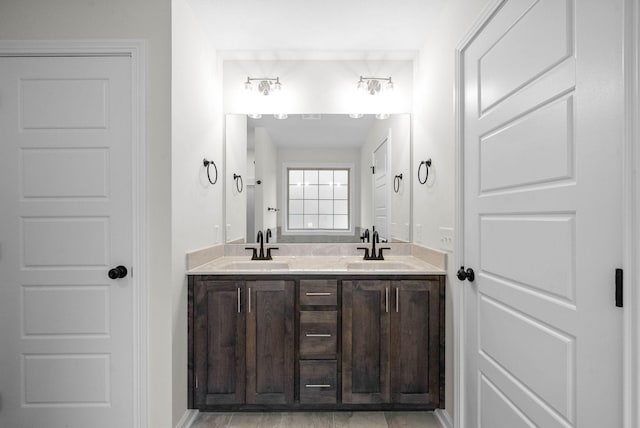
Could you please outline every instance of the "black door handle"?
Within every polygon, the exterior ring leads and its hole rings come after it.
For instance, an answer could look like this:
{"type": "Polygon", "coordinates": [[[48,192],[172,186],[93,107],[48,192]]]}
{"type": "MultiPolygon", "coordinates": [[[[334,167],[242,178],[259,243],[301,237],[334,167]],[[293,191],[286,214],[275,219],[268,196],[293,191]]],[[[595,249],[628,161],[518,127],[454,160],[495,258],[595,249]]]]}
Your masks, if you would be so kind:
{"type": "Polygon", "coordinates": [[[127,276],[128,272],[127,268],[124,266],[120,265],[114,268],[113,268],[108,271],[108,275],[110,279],[118,279],[123,278],[127,276]]]}
{"type": "Polygon", "coordinates": [[[467,268],[465,272],[465,270],[464,266],[461,266],[459,270],[457,272],[457,277],[460,281],[464,281],[466,278],[469,282],[473,282],[475,278],[475,274],[472,268],[467,268]]]}

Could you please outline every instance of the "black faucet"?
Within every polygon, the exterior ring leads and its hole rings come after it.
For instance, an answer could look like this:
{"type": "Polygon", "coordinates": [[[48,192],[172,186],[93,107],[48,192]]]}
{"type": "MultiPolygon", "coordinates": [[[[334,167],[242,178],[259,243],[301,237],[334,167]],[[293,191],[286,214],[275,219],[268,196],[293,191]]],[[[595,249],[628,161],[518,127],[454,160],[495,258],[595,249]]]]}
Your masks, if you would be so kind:
{"type": "Polygon", "coordinates": [[[270,228],[267,228],[265,233],[265,237],[266,243],[270,243],[269,242],[270,237],[271,239],[272,233],[270,228]]]}
{"type": "Polygon", "coordinates": [[[364,232],[360,238],[361,240],[361,242],[365,242],[369,243],[370,241],[370,233],[368,227],[364,232]]]}
{"type": "Polygon", "coordinates": [[[379,236],[377,231],[374,231],[371,241],[372,241],[371,253],[369,253],[369,249],[364,247],[359,247],[356,249],[365,250],[363,260],[384,260],[383,250],[390,250],[390,247],[380,247],[376,255],[376,243],[379,243],[379,236]]]}
{"type": "MultiPolygon", "coordinates": [[[[252,250],[252,256],[251,260],[272,260],[271,250],[278,250],[278,247],[273,247],[267,248],[266,256],[264,249],[264,233],[260,230],[257,234],[257,241],[260,245],[259,250],[259,254],[256,248],[252,247],[245,247],[246,250],[252,250]]],[[[271,233],[270,229],[267,229],[267,243],[271,233]]]]}

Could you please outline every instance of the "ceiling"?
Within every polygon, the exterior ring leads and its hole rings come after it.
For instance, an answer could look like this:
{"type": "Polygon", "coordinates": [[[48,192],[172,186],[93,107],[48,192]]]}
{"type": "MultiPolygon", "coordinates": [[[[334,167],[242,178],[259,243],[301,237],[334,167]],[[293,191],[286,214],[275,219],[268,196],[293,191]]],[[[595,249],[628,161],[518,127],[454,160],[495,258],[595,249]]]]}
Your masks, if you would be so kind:
{"type": "MultiPolygon", "coordinates": [[[[334,114],[327,114],[323,115],[314,115],[318,118],[304,119],[302,115],[291,115],[285,120],[276,119],[270,115],[265,115],[260,119],[248,119],[248,128],[265,127],[274,145],[281,147],[304,149],[319,148],[356,149],[363,144],[375,120],[374,115],[366,115],[359,119],[352,119],[348,115],[334,114]]],[[[248,149],[251,145],[252,141],[248,141],[248,149]]]]}
{"type": "Polygon", "coordinates": [[[411,58],[424,44],[431,25],[435,20],[446,0],[217,0],[188,0],[211,40],[211,44],[219,51],[234,52],[253,52],[257,56],[242,59],[261,59],[257,55],[297,52],[306,57],[315,52],[324,54],[323,59],[328,59],[326,52],[378,53],[377,59],[410,59],[394,57],[393,53],[404,52],[411,53],[411,58]]]}

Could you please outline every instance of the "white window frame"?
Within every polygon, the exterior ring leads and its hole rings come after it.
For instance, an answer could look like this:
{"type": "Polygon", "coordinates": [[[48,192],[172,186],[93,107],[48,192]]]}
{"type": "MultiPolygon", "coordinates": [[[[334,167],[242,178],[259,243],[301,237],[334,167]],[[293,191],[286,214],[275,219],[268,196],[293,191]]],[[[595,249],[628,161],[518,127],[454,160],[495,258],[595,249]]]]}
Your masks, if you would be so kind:
{"type": "Polygon", "coordinates": [[[351,163],[283,163],[281,173],[281,195],[283,216],[282,219],[282,235],[298,236],[309,235],[351,236],[354,235],[354,217],[355,200],[354,196],[355,172],[355,164],[351,163]],[[349,172],[349,225],[348,229],[333,230],[327,229],[296,229],[290,230],[288,227],[288,169],[347,169],[349,172]]]}

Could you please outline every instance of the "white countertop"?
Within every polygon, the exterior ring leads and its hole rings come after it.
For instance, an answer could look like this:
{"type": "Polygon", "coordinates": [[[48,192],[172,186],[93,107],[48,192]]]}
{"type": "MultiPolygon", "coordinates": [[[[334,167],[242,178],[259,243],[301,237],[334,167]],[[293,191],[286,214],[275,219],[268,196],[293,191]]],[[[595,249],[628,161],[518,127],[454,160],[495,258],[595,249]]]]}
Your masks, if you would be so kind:
{"type": "Polygon", "coordinates": [[[235,275],[239,274],[250,275],[293,274],[300,275],[323,274],[360,275],[383,274],[412,275],[442,275],[446,273],[444,269],[428,263],[417,257],[409,255],[393,256],[385,256],[384,260],[363,260],[362,256],[274,256],[272,261],[252,261],[249,256],[222,256],[187,271],[188,275],[235,275]]]}

